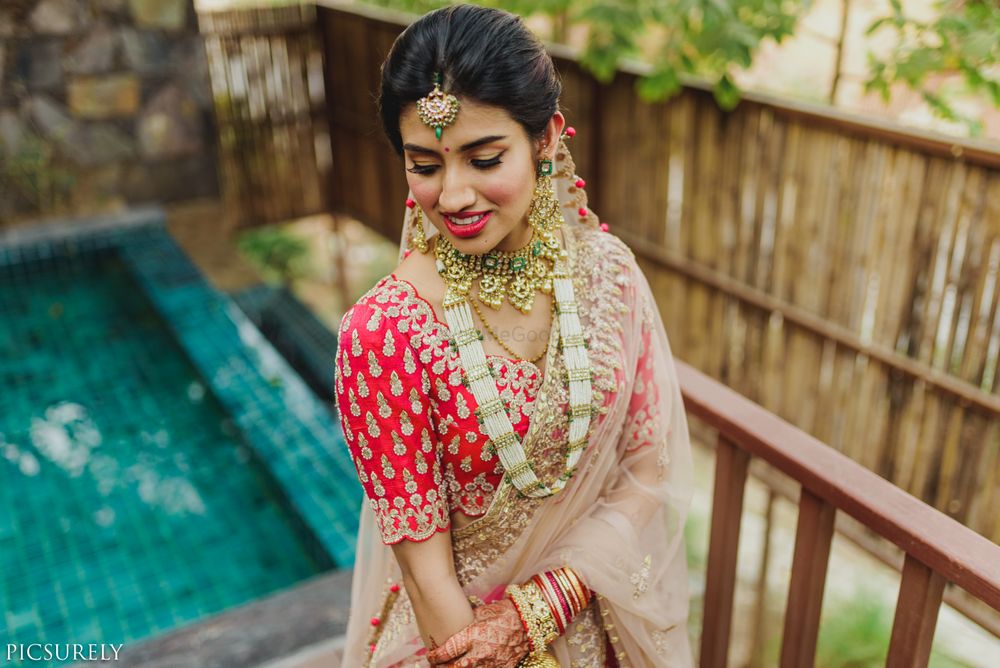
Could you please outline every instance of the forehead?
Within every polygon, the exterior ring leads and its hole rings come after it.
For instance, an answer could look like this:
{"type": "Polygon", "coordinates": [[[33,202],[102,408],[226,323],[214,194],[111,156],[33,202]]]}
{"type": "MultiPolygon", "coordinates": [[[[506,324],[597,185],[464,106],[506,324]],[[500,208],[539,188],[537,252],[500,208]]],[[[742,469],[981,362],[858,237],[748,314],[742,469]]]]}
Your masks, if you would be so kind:
{"type": "Polygon", "coordinates": [[[511,139],[527,136],[518,122],[514,120],[506,110],[501,107],[481,103],[472,99],[459,97],[460,109],[454,123],[444,128],[441,141],[437,140],[433,127],[424,124],[417,115],[415,103],[408,104],[400,114],[400,131],[404,143],[411,143],[434,149],[440,145],[456,147],[488,135],[504,135],[511,139]]]}

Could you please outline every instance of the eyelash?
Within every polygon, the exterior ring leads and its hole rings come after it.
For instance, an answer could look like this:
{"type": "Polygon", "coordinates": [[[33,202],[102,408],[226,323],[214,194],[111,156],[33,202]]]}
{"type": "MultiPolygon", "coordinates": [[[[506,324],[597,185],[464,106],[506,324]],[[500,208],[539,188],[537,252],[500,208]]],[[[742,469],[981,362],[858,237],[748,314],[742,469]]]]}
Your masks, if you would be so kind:
{"type": "MultiPolygon", "coordinates": [[[[504,154],[502,153],[493,158],[482,160],[471,160],[473,166],[482,170],[487,170],[502,164],[501,156],[504,154]]],[[[439,165],[416,165],[416,164],[406,170],[412,173],[420,175],[429,175],[438,169],[439,165]]]]}

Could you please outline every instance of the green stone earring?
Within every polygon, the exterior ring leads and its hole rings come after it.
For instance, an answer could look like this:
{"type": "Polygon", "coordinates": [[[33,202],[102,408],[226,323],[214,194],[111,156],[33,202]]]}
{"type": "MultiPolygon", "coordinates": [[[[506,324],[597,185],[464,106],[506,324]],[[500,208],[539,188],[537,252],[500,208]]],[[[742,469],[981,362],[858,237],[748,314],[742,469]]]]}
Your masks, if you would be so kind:
{"type": "Polygon", "coordinates": [[[554,169],[552,160],[548,159],[541,159],[538,163],[537,171],[539,175],[546,176],[552,176],[554,169]]]}

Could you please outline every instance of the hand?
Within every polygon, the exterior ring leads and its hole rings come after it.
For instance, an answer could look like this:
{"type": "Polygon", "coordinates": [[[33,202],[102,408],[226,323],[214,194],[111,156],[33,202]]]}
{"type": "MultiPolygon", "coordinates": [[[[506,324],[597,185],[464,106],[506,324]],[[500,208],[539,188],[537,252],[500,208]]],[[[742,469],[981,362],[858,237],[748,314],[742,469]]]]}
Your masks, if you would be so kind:
{"type": "Polygon", "coordinates": [[[447,639],[443,645],[428,652],[426,659],[433,665],[448,668],[515,668],[530,650],[530,644],[517,611],[510,599],[504,598],[495,602],[477,607],[473,610],[476,621],[447,639]]]}

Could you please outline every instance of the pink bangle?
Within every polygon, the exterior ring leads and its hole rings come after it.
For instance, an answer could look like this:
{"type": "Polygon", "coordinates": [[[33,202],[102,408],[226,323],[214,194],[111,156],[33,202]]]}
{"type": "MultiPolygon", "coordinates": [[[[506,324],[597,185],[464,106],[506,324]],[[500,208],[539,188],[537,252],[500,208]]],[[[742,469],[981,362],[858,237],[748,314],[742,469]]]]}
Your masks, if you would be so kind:
{"type": "Polygon", "coordinates": [[[565,592],[560,586],[557,578],[553,572],[546,572],[544,578],[555,593],[557,599],[562,609],[561,612],[565,620],[564,627],[568,627],[572,619],[575,615],[572,604],[568,599],[565,592]]]}

